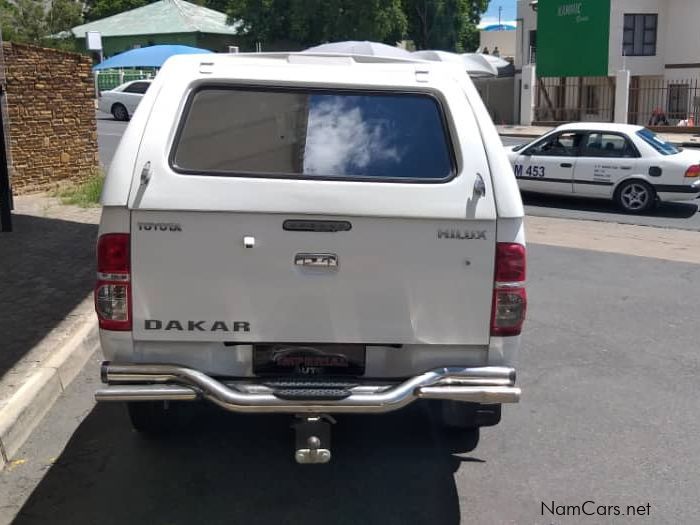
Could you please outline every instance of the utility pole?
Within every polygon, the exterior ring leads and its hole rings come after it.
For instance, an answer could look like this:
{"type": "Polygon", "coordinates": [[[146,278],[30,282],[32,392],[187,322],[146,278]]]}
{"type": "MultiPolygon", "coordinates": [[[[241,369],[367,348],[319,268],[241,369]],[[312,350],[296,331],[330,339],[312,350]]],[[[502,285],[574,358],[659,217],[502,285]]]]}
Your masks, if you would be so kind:
{"type": "Polygon", "coordinates": [[[499,6],[498,9],[498,22],[499,28],[500,30],[502,15],[502,6],[499,6]]]}

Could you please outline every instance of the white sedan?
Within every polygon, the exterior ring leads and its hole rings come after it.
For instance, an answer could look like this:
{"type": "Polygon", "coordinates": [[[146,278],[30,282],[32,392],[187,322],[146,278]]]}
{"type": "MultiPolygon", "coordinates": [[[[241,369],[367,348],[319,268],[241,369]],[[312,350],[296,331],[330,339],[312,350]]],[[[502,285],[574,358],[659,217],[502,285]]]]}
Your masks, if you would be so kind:
{"type": "Polygon", "coordinates": [[[520,188],[524,191],[613,199],[625,212],[640,213],[650,210],[658,200],[690,200],[700,196],[700,150],[680,149],[668,143],[644,127],[632,125],[599,123],[577,123],[563,125],[530,143],[506,148],[520,188]]]}
{"type": "Polygon", "coordinates": [[[111,113],[116,120],[126,121],[130,119],[144,95],[150,86],[152,80],[135,80],[123,84],[111,90],[101,92],[98,101],[98,107],[100,111],[107,113],[111,113]]]}

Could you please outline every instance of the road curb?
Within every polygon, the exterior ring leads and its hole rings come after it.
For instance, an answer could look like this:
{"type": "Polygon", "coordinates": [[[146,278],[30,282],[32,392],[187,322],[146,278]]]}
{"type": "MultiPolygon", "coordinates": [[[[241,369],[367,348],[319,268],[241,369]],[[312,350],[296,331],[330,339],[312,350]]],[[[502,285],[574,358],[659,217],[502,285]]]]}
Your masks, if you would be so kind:
{"type": "Polygon", "coordinates": [[[0,387],[18,385],[6,399],[0,399],[0,470],[8,463],[13,460],[17,452],[61,394],[75,378],[99,347],[98,326],[92,313],[83,316],[78,326],[69,337],[48,352],[45,359],[28,367],[23,363],[6,374],[0,382],[0,387]]]}

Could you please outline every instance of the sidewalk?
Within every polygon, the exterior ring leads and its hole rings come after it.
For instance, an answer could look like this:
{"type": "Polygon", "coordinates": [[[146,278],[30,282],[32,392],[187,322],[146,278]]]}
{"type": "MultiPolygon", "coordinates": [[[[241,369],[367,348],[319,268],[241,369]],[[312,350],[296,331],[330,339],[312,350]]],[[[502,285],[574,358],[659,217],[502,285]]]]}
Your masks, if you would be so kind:
{"type": "MultiPolygon", "coordinates": [[[[511,125],[496,125],[498,132],[501,136],[514,137],[521,137],[525,139],[536,138],[550,131],[553,127],[511,125]]],[[[658,133],[658,135],[668,142],[681,147],[700,147],[700,138],[697,134],[685,133],[670,133],[658,133]]]]}
{"type": "Polygon", "coordinates": [[[94,254],[100,208],[85,209],[62,205],[55,199],[42,195],[16,196],[13,217],[14,232],[0,234],[0,333],[3,339],[0,354],[0,470],[5,461],[11,460],[16,450],[98,346],[91,295],[94,279],[94,254]]]}
{"type": "Polygon", "coordinates": [[[0,331],[3,335],[2,351],[0,355],[0,378],[5,373],[39,342],[90,294],[94,283],[94,256],[100,208],[84,209],[71,206],[61,206],[57,200],[42,195],[16,196],[13,216],[14,232],[0,235],[0,331]]]}

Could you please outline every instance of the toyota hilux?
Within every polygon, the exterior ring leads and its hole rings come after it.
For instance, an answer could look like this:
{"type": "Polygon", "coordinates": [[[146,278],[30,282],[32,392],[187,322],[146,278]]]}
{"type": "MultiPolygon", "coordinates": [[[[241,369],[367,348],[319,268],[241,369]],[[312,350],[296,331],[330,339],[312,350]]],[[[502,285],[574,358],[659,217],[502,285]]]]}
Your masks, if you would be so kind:
{"type": "Polygon", "coordinates": [[[296,430],[295,459],[301,463],[325,463],[331,458],[330,425],[335,414],[379,414],[426,402],[447,427],[473,429],[499,423],[502,404],[518,402],[521,390],[515,385],[515,365],[526,308],[524,213],[515,177],[493,123],[469,77],[455,64],[361,56],[280,53],[171,57],[160,70],[125,131],[105,181],[98,241],[95,301],[104,356],[98,402],[125,402],[134,427],[143,432],[167,431],[179,407],[200,399],[236,413],[289,413],[296,430]]]}

